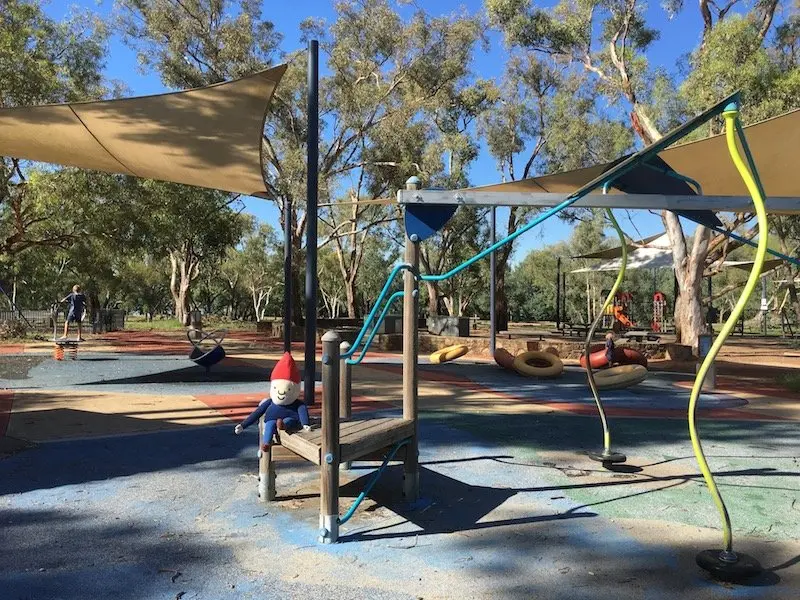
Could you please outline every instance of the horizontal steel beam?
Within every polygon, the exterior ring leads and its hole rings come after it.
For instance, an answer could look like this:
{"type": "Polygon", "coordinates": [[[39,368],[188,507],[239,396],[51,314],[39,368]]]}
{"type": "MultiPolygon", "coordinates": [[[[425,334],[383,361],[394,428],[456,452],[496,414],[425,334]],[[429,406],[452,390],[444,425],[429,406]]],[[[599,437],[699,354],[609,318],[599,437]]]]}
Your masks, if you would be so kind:
{"type": "MultiPolygon", "coordinates": [[[[590,194],[575,202],[573,208],[609,208],[655,210],[710,210],[716,212],[752,212],[754,207],[750,196],[708,196],[688,195],[684,196],[652,194],[590,194]]],[[[397,198],[400,204],[458,204],[480,206],[524,206],[545,208],[556,206],[567,198],[567,194],[531,192],[461,191],[425,190],[399,190],[397,198]]],[[[800,197],[769,197],[766,202],[767,212],[774,214],[800,214],[800,197]]]]}

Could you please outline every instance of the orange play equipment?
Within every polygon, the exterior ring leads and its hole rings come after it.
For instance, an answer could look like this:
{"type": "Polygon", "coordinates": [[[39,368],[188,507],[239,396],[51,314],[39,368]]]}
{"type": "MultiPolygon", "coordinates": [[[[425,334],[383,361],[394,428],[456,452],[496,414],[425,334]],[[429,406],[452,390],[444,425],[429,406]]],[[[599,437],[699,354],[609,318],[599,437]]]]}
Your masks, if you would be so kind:
{"type": "Polygon", "coordinates": [[[633,299],[633,294],[629,292],[620,292],[614,296],[613,302],[605,309],[604,327],[618,331],[635,327],[637,324],[630,319],[630,309],[633,299]]]}
{"type": "Polygon", "coordinates": [[[626,316],[624,307],[620,305],[614,305],[612,308],[613,313],[612,313],[617,321],[627,328],[633,327],[634,323],[626,316]]]}

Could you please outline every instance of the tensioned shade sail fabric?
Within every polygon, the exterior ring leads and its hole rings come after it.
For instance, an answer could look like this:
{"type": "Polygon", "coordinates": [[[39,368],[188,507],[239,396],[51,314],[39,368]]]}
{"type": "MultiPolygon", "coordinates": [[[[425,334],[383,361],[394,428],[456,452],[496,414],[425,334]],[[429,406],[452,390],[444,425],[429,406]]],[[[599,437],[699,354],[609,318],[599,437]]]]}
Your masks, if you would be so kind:
{"type": "MultiPolygon", "coordinates": [[[[571,257],[574,259],[612,259],[621,256],[621,247],[613,247],[593,252],[571,257]]],[[[665,235],[663,234],[656,234],[645,238],[638,242],[630,243],[627,246],[629,253],[644,245],[650,244],[652,242],[665,235]]]]}
{"type": "MultiPolygon", "coordinates": [[[[673,257],[668,235],[665,233],[652,239],[643,246],[635,249],[628,253],[626,269],[630,270],[637,269],[651,269],[674,268],[673,257]]],[[[621,247],[606,249],[606,256],[615,256],[611,260],[601,263],[577,269],[571,271],[571,273],[579,273],[609,271],[619,271],[622,265],[621,252],[621,247]]],[[[737,268],[749,270],[753,266],[753,261],[741,261],[727,260],[722,263],[722,268],[737,268]]],[[[784,262],[779,259],[765,261],[763,271],[774,269],[784,262]]]]}
{"type": "MultiPolygon", "coordinates": [[[[626,268],[627,270],[636,269],[650,269],[673,268],[671,252],[667,255],[657,254],[651,257],[644,256],[638,257],[637,263],[630,263],[630,257],[626,268]]],[[[605,263],[577,269],[570,271],[570,273],[604,272],[607,271],[619,271],[621,264],[621,259],[615,259],[605,263]]],[[[738,268],[742,270],[749,271],[752,269],[753,261],[724,261],[721,268],[738,268]]],[[[784,262],[779,259],[771,259],[764,262],[762,273],[775,269],[784,262]]]]}
{"type": "Polygon", "coordinates": [[[286,69],[286,65],[280,65],[239,79],[185,91],[115,100],[0,109],[0,155],[4,156],[148,178],[250,195],[266,196],[262,172],[261,149],[266,113],[275,90],[286,69]]]}
{"type": "MultiPolygon", "coordinates": [[[[797,172],[798,166],[797,152],[800,147],[800,108],[782,115],[745,127],[744,132],[760,176],[765,192],[769,196],[800,197],[800,177],[797,172]]],[[[730,157],[725,136],[722,134],[708,138],[671,147],[659,153],[658,157],[678,173],[692,178],[700,183],[704,194],[716,196],[748,196],[749,194],[730,157]]],[[[474,188],[478,191],[571,193],[607,170],[613,162],[585,168],[516,181],[474,188]]],[[[652,190],[636,190],[640,193],[669,194],[663,187],[664,182],[655,171],[651,171],[646,167],[639,167],[633,171],[639,170],[654,183],[652,190]]],[[[608,193],[622,193],[615,189],[610,189],[608,193]]]]}

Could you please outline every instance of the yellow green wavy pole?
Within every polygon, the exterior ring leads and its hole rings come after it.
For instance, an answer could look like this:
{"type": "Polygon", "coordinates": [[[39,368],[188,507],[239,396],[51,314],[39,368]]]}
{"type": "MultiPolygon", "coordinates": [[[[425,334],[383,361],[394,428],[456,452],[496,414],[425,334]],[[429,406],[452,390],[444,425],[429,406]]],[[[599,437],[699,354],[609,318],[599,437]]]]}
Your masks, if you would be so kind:
{"type": "MultiPolygon", "coordinates": [[[[623,232],[615,218],[611,209],[607,207],[606,212],[607,217],[618,234],[622,249],[621,266],[616,279],[600,310],[594,320],[587,335],[585,346],[586,369],[589,385],[599,412],[603,428],[604,454],[610,453],[611,442],[609,429],[606,416],[595,380],[590,359],[591,342],[595,332],[607,308],[613,300],[624,278],[627,265],[627,246],[623,232]]],[[[603,188],[605,194],[607,189],[603,188]]]]}
{"type": "Polygon", "coordinates": [[[732,553],[732,535],[730,517],[719,490],[715,482],[702,448],[696,425],[696,409],[703,382],[710,367],[739,318],[757,285],[762,269],[767,250],[768,234],[768,226],[764,200],[759,184],[741,158],[736,142],[738,109],[728,109],[724,113],[727,147],[732,160],[754,202],[757,218],[759,239],[754,264],[742,293],[734,308],[711,347],[709,352],[699,368],[691,393],[688,412],[690,437],[695,456],[702,474],[723,521],[723,536],[726,553],[732,553]]]}

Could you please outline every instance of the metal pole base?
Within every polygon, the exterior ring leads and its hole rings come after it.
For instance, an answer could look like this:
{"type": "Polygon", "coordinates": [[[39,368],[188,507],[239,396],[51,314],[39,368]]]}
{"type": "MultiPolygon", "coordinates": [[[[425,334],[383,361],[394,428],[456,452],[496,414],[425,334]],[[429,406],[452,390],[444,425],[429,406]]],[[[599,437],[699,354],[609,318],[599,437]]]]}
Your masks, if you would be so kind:
{"type": "Polygon", "coordinates": [[[403,496],[406,502],[416,502],[419,498],[419,471],[415,471],[411,472],[405,472],[403,475],[403,496]]]}
{"type": "Polygon", "coordinates": [[[330,544],[338,542],[339,526],[338,519],[339,519],[338,515],[320,515],[320,521],[319,542],[325,544],[330,544]]]}
{"type": "Polygon", "coordinates": [[[728,582],[740,582],[754,577],[762,572],[762,568],[758,560],[746,554],[731,552],[719,549],[701,551],[696,557],[697,564],[715,579],[728,582]]]}
{"type": "Polygon", "coordinates": [[[624,463],[627,459],[626,455],[620,453],[607,450],[603,450],[602,452],[587,452],[587,454],[592,460],[603,463],[604,467],[607,464],[613,464],[624,463]]]}

